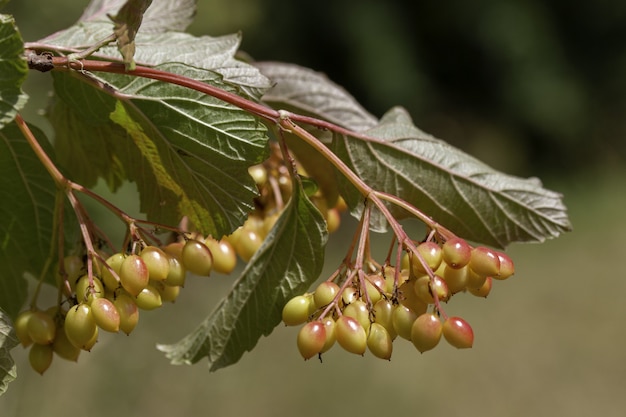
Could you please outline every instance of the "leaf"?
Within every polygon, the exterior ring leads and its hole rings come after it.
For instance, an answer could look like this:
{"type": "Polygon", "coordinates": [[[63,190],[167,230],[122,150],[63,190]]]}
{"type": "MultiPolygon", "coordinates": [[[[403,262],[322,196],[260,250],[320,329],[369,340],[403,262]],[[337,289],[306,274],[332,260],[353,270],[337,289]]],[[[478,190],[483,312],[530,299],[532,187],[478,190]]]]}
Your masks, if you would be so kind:
{"type": "Polygon", "coordinates": [[[21,87],[26,77],[28,70],[27,63],[23,56],[24,51],[22,38],[17,30],[13,17],[11,16],[0,14],[0,74],[3,74],[0,78],[0,128],[11,122],[19,111],[23,108],[27,100],[27,95],[22,92],[21,87]]]}
{"type": "Polygon", "coordinates": [[[329,80],[325,75],[297,65],[275,62],[257,62],[253,65],[260,69],[261,73],[271,80],[273,87],[264,94],[263,101],[273,107],[291,111],[295,113],[306,115],[322,119],[354,131],[362,131],[373,127],[378,123],[377,119],[363,108],[346,90],[329,80]]]}
{"type": "MultiPolygon", "coordinates": [[[[27,284],[23,276],[25,270],[38,277],[49,254],[52,235],[52,225],[55,202],[55,184],[26,141],[15,123],[11,123],[0,130],[0,194],[5,197],[0,200],[0,264],[4,266],[0,271],[0,306],[11,318],[16,316],[27,297],[27,284]]],[[[31,127],[44,149],[51,155],[50,149],[43,133],[31,127]]]]}
{"type": "Polygon", "coordinates": [[[135,63],[134,59],[135,51],[135,37],[141,25],[144,14],[152,2],[152,0],[127,0],[115,16],[109,16],[114,23],[114,32],[116,36],[117,46],[123,58],[127,70],[135,70],[135,63]]]}
{"type": "Polygon", "coordinates": [[[176,344],[158,346],[174,364],[194,364],[204,357],[208,358],[210,370],[214,371],[237,362],[245,352],[251,350],[262,335],[267,336],[280,323],[283,306],[290,298],[305,291],[317,278],[322,268],[327,233],[323,217],[305,195],[299,184],[294,190],[293,196],[262,246],[250,261],[232,290],[218,305],[208,318],[194,331],[176,344]]]}
{"type": "MultiPolygon", "coordinates": [[[[197,91],[153,80],[122,75],[104,74],[99,77],[115,92],[115,98],[74,79],[71,74],[54,74],[55,90],[68,108],[53,110],[55,127],[58,132],[59,155],[65,150],[72,149],[68,157],[83,155],[88,159],[74,167],[72,159],[62,159],[72,178],[80,182],[93,180],[99,176],[107,177],[114,186],[122,178],[137,182],[141,197],[141,209],[153,222],[177,225],[182,216],[187,216],[200,232],[218,237],[230,233],[243,222],[253,207],[253,200],[257,193],[256,185],[248,172],[249,166],[259,163],[268,156],[266,127],[256,118],[240,109],[197,91]]],[[[218,74],[178,64],[164,64],[160,69],[202,81],[229,91],[235,90],[223,82],[218,74]]]]}
{"type": "Polygon", "coordinates": [[[14,380],[17,376],[16,366],[10,352],[18,343],[12,324],[10,317],[0,307],[0,396],[6,392],[8,388],[8,384],[14,380]]]}
{"type": "MultiPolygon", "coordinates": [[[[140,28],[142,32],[160,33],[170,31],[184,31],[191,23],[195,14],[197,0],[153,0],[151,5],[146,11],[143,16],[143,22],[140,28]]],[[[127,0],[93,0],[86,8],[77,23],[91,23],[96,22],[105,24],[110,28],[112,27],[111,22],[108,16],[118,14],[120,10],[127,2],[127,0]]],[[[95,44],[99,40],[103,39],[111,33],[111,29],[103,36],[94,39],[90,44],[95,44]]],[[[60,35],[60,32],[51,36],[54,37],[60,35]]]]}
{"type": "MultiPolygon", "coordinates": [[[[424,133],[414,126],[410,118],[403,109],[395,108],[385,115],[378,126],[365,132],[369,139],[340,135],[334,137],[333,148],[338,156],[345,162],[369,185],[375,189],[396,195],[417,207],[436,221],[466,239],[502,248],[513,242],[541,242],[572,229],[560,194],[543,188],[541,182],[537,178],[524,179],[504,174],[493,169],[445,142],[424,133]]],[[[342,178],[340,184],[342,194],[350,206],[358,213],[358,204],[363,198],[342,178]]],[[[399,218],[406,217],[408,213],[391,205],[393,215],[399,218]]],[[[381,231],[385,229],[385,223],[379,217],[375,229],[381,231]]]]}

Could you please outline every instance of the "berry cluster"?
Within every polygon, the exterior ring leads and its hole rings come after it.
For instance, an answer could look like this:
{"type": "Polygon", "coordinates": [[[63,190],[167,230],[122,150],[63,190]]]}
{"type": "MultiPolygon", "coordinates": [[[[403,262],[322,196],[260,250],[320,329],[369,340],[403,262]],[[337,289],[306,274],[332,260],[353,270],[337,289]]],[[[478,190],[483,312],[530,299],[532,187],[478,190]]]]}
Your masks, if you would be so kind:
{"type": "Polygon", "coordinates": [[[485,298],[491,291],[493,280],[503,280],[514,274],[513,261],[505,254],[482,246],[472,247],[463,239],[453,237],[442,243],[430,239],[412,248],[405,247],[405,252],[398,266],[379,265],[371,260],[360,265],[349,265],[345,263],[327,280],[321,283],[313,292],[297,296],[288,301],[282,312],[283,322],[289,326],[304,325],[297,335],[297,347],[305,360],[325,352],[336,343],[349,352],[362,355],[368,350],[375,356],[384,359],[391,359],[394,341],[397,337],[411,341],[421,353],[437,347],[442,335],[453,347],[468,348],[473,344],[473,331],[469,324],[460,317],[447,317],[440,302],[448,302],[453,295],[463,291],[485,298]]]}
{"type": "Polygon", "coordinates": [[[33,369],[42,374],[50,367],[55,352],[61,358],[73,361],[78,359],[81,350],[90,351],[97,341],[100,330],[115,333],[121,331],[129,336],[138,323],[140,310],[151,310],[161,307],[163,303],[175,301],[185,283],[187,272],[206,277],[213,271],[226,274],[232,272],[236,265],[236,253],[228,240],[217,240],[210,237],[203,239],[196,235],[161,247],[146,245],[137,253],[116,253],[108,257],[105,262],[95,262],[92,277],[87,272],[87,266],[82,257],[75,255],[66,256],[57,276],[60,297],[56,305],[46,310],[31,308],[20,313],[16,319],[15,326],[17,336],[23,346],[30,347],[29,360],[33,369]]]}

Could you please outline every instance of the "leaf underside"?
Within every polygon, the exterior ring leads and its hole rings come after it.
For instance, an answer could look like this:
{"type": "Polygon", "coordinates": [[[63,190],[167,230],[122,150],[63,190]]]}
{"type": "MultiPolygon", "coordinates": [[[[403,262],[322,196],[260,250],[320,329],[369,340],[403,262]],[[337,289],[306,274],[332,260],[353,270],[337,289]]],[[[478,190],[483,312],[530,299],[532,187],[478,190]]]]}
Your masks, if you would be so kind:
{"type": "MultiPolygon", "coordinates": [[[[387,113],[381,120],[379,125],[362,133],[373,139],[336,134],[333,140],[332,150],[371,187],[397,196],[407,201],[461,237],[477,242],[502,248],[513,242],[541,242],[572,229],[560,194],[543,188],[541,182],[536,178],[524,179],[504,174],[493,169],[445,142],[424,133],[414,126],[404,109],[396,108],[387,113]]],[[[361,196],[346,180],[339,177],[342,194],[356,215],[360,212],[361,196]]],[[[386,222],[379,212],[373,220],[373,229],[380,231],[386,231],[386,222]]],[[[395,217],[399,219],[407,217],[407,211],[389,206],[395,217]]]]}
{"type": "Polygon", "coordinates": [[[4,394],[8,388],[8,384],[17,377],[16,367],[13,359],[10,354],[11,349],[18,345],[18,341],[15,334],[10,317],[0,307],[0,395],[4,394]]]}
{"type": "Polygon", "coordinates": [[[298,182],[293,195],[274,227],[259,250],[250,261],[231,292],[220,303],[209,317],[194,331],[176,344],[158,346],[174,364],[193,364],[207,356],[211,372],[237,362],[245,352],[251,350],[262,335],[268,335],[280,322],[283,305],[292,297],[303,292],[316,280],[322,269],[327,232],[323,217],[306,196],[298,182]]]}
{"type": "Polygon", "coordinates": [[[135,70],[135,64],[134,58],[135,52],[135,38],[141,24],[145,12],[152,2],[152,0],[127,0],[127,2],[123,5],[115,16],[108,15],[114,23],[114,31],[116,38],[117,47],[123,58],[127,70],[135,70]]]}

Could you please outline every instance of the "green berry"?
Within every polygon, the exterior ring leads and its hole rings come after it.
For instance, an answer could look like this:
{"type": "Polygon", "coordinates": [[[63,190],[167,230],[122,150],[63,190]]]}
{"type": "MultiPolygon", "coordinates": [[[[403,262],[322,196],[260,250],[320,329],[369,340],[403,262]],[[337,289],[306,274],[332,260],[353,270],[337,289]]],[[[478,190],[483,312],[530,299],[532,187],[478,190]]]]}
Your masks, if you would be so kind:
{"type": "Polygon", "coordinates": [[[442,246],[442,259],[449,267],[457,269],[463,267],[469,263],[471,256],[471,252],[472,250],[469,244],[463,239],[457,237],[447,240],[442,246]]]}
{"type": "Polygon", "coordinates": [[[50,366],[52,362],[53,356],[53,350],[52,345],[47,345],[35,344],[30,348],[29,355],[29,362],[32,368],[37,372],[42,375],[50,366]]]}
{"type": "Polygon", "coordinates": [[[392,338],[385,327],[378,323],[372,323],[367,340],[367,345],[370,352],[379,358],[389,360],[391,357],[393,349],[393,343],[392,338]]]}
{"type": "Polygon", "coordinates": [[[195,240],[188,240],[183,247],[181,260],[184,267],[187,271],[199,276],[209,276],[213,265],[213,260],[211,252],[207,246],[202,242],[195,240]]]}
{"type": "Polygon", "coordinates": [[[101,328],[102,330],[115,333],[119,331],[120,323],[120,316],[118,311],[113,302],[105,298],[98,298],[93,300],[90,304],[93,316],[97,326],[101,328]]]}
{"type": "Polygon", "coordinates": [[[130,294],[136,297],[148,284],[149,280],[149,271],[143,259],[137,255],[128,255],[121,265],[119,275],[122,287],[130,294]]]}
{"type": "Polygon", "coordinates": [[[363,355],[367,346],[367,336],[365,330],[357,320],[349,316],[343,315],[335,322],[335,334],[337,342],[347,351],[354,354],[363,355]]]}
{"type": "Polygon", "coordinates": [[[28,320],[27,325],[28,334],[31,340],[36,344],[46,345],[52,343],[56,334],[56,326],[52,317],[52,316],[41,311],[34,311],[28,320]]]}
{"type": "Polygon", "coordinates": [[[144,261],[149,273],[149,278],[155,281],[162,281],[166,279],[169,273],[170,264],[168,255],[164,251],[157,247],[153,246],[147,246],[141,251],[140,256],[144,261]]]}
{"type": "Polygon", "coordinates": [[[94,345],[91,342],[96,334],[97,330],[97,326],[89,304],[81,303],[70,308],[66,315],[64,327],[68,340],[76,347],[81,349],[88,350],[94,345]]]}

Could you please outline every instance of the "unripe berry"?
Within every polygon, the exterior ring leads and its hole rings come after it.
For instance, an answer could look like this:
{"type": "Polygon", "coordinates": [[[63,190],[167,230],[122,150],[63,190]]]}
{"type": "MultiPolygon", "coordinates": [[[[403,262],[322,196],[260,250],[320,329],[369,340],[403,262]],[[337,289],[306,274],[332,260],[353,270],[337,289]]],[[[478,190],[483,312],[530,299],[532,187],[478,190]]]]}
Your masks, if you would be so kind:
{"type": "Polygon", "coordinates": [[[157,281],[155,282],[151,282],[150,286],[151,285],[156,288],[160,295],[162,303],[171,302],[175,302],[178,297],[180,293],[181,287],[179,286],[173,286],[167,285],[161,281],[157,281]]]}
{"type": "Polygon", "coordinates": [[[378,358],[389,360],[392,354],[393,348],[393,343],[391,335],[388,332],[385,327],[378,323],[372,323],[367,340],[368,349],[378,358]]]}
{"type": "Polygon", "coordinates": [[[447,240],[442,246],[442,253],[443,261],[451,268],[457,269],[463,267],[469,263],[471,256],[471,252],[472,250],[469,244],[463,239],[456,237],[447,240]]]}
{"type": "Polygon", "coordinates": [[[161,297],[159,292],[152,284],[148,284],[137,296],[135,300],[137,307],[143,310],[153,310],[162,306],[162,302],[161,297]]]}
{"type": "Polygon", "coordinates": [[[340,288],[336,283],[330,281],[326,281],[319,284],[315,291],[313,295],[313,299],[316,307],[320,308],[326,306],[332,302],[339,292],[340,288]]]}
{"type": "MultiPolygon", "coordinates": [[[[442,260],[442,249],[434,242],[423,242],[417,246],[417,251],[421,256],[431,270],[436,270],[439,266],[442,260]]],[[[411,257],[411,263],[412,271],[415,276],[420,276],[428,273],[420,261],[419,257],[414,252],[411,257]]]]}
{"type": "Polygon", "coordinates": [[[120,325],[120,316],[118,310],[111,301],[105,298],[96,298],[91,303],[91,308],[94,319],[98,327],[105,331],[112,332],[118,332],[120,325]]]}
{"type": "Polygon", "coordinates": [[[53,349],[51,345],[34,344],[30,349],[29,354],[29,362],[32,368],[37,372],[42,375],[48,369],[52,362],[53,356],[53,349]]]}
{"type": "Polygon", "coordinates": [[[336,340],[335,329],[335,321],[330,317],[326,317],[321,321],[323,322],[326,334],[326,337],[324,345],[320,352],[323,353],[329,350],[334,344],[336,340]]]}
{"type": "Polygon", "coordinates": [[[414,285],[415,292],[419,299],[428,304],[434,304],[434,299],[433,294],[437,295],[439,301],[446,301],[449,299],[450,295],[446,282],[440,277],[435,275],[433,281],[427,276],[423,276],[417,279],[414,285]]]}
{"type": "Polygon", "coordinates": [[[213,261],[211,252],[205,244],[196,240],[188,240],[183,247],[181,260],[184,267],[187,271],[199,276],[209,276],[212,268],[213,261]]]}
{"type": "Polygon", "coordinates": [[[204,240],[204,242],[212,254],[213,268],[216,272],[224,274],[230,274],[235,269],[237,261],[235,249],[233,247],[227,240],[217,240],[210,237],[204,240]]]}
{"type": "Polygon", "coordinates": [[[30,336],[28,330],[28,322],[34,312],[31,310],[26,310],[19,313],[15,321],[14,325],[17,337],[23,347],[27,347],[31,345],[33,341],[30,336]]]}
{"type": "Polygon", "coordinates": [[[170,264],[168,255],[164,251],[157,247],[153,246],[147,246],[141,251],[140,256],[144,261],[148,269],[149,274],[149,278],[155,281],[162,281],[166,279],[169,273],[170,264]]]}
{"type": "Polygon", "coordinates": [[[354,318],[363,328],[367,332],[371,324],[368,307],[364,301],[360,300],[357,300],[347,306],[343,311],[343,315],[354,318]]]}
{"type": "Polygon", "coordinates": [[[297,338],[297,346],[300,353],[306,361],[320,352],[323,348],[326,340],[326,333],[324,324],[319,321],[313,321],[304,325],[299,332],[297,338]]]}
{"type": "Polygon", "coordinates": [[[415,290],[415,281],[411,280],[402,284],[399,289],[399,300],[401,304],[407,307],[417,315],[424,313],[427,309],[428,303],[422,300],[417,294],[415,290]]]}
{"type": "Polygon", "coordinates": [[[358,299],[358,294],[356,288],[355,288],[351,286],[347,286],[342,293],[342,300],[345,305],[349,305],[350,304],[358,299]]]}
{"type": "Polygon", "coordinates": [[[466,321],[459,317],[450,317],[443,323],[443,334],[445,338],[451,345],[460,349],[463,348],[472,348],[474,336],[472,328],[466,321]]]}
{"type": "Polygon", "coordinates": [[[397,336],[397,334],[393,326],[393,320],[392,320],[394,308],[392,301],[385,299],[380,299],[374,306],[374,312],[375,322],[383,326],[387,331],[389,333],[392,340],[397,336]]]}
{"type": "Polygon", "coordinates": [[[411,340],[411,332],[412,326],[415,321],[417,317],[416,313],[411,310],[403,305],[399,305],[395,306],[392,317],[393,326],[397,334],[401,337],[407,340],[411,340]]]}
{"type": "Polygon", "coordinates": [[[130,294],[136,297],[148,284],[149,280],[149,274],[148,269],[143,259],[137,255],[128,255],[121,265],[119,275],[122,287],[130,294]]]}
{"type": "Polygon", "coordinates": [[[241,233],[237,240],[236,244],[233,245],[238,255],[247,263],[257,251],[260,247],[263,241],[262,237],[257,231],[244,228],[241,233]]]}
{"type": "Polygon", "coordinates": [[[65,332],[64,325],[57,328],[55,339],[52,345],[54,353],[58,356],[66,360],[76,362],[78,359],[81,349],[73,345],[69,340],[65,332]]]}
{"type": "Polygon", "coordinates": [[[466,289],[468,280],[469,268],[467,265],[461,268],[456,269],[446,265],[443,271],[442,276],[446,283],[449,291],[451,295],[457,293],[466,289]]]}
{"type": "Polygon", "coordinates": [[[88,275],[84,275],[80,277],[76,284],[76,295],[78,302],[84,302],[91,303],[95,299],[104,297],[104,287],[102,282],[98,277],[93,277],[93,287],[89,287],[89,279],[88,275]]]}
{"type": "Polygon", "coordinates": [[[433,349],[438,344],[442,334],[442,325],[440,319],[434,314],[427,313],[429,314],[423,314],[418,317],[413,324],[411,332],[411,340],[414,345],[421,353],[433,349]]]}
{"type": "MultiPolygon", "coordinates": [[[[111,272],[107,267],[103,266],[101,278],[103,283],[108,290],[112,291],[116,289],[121,285],[118,280],[111,272]]],[[[123,253],[116,253],[109,257],[106,261],[107,265],[117,273],[119,278],[120,267],[124,261],[126,257],[123,253]]]]}
{"type": "Polygon", "coordinates": [[[183,287],[185,283],[186,277],[186,271],[180,260],[173,256],[169,256],[169,262],[170,266],[168,275],[165,280],[164,283],[169,286],[174,286],[183,287]]]}
{"type": "Polygon", "coordinates": [[[295,296],[287,302],[283,308],[282,313],[282,319],[286,326],[295,326],[306,322],[313,309],[313,297],[309,294],[295,296]]]}
{"type": "Polygon", "coordinates": [[[349,316],[343,315],[335,322],[335,334],[337,342],[348,352],[356,354],[363,355],[366,349],[367,343],[367,336],[365,330],[357,320],[349,316]]]}
{"type": "Polygon", "coordinates": [[[112,302],[118,311],[120,316],[120,330],[129,335],[137,325],[139,318],[139,313],[138,308],[135,302],[127,293],[119,293],[112,302]]]}
{"type": "Polygon", "coordinates": [[[496,251],[486,247],[475,247],[472,252],[469,264],[470,268],[477,274],[484,277],[498,275],[500,270],[500,260],[496,251]]]}
{"type": "Polygon", "coordinates": [[[36,344],[46,345],[52,343],[55,337],[56,331],[56,326],[52,317],[44,312],[35,310],[28,320],[27,324],[28,334],[31,340],[36,344]]]}
{"type": "Polygon", "coordinates": [[[382,275],[374,274],[365,277],[365,286],[372,305],[382,298],[381,291],[385,291],[385,281],[382,275]]]}
{"type": "Polygon", "coordinates": [[[92,313],[91,308],[87,303],[81,303],[70,308],[66,315],[64,327],[68,340],[76,347],[82,349],[89,350],[92,345],[90,346],[92,340],[97,331],[97,325],[92,313]]]}

